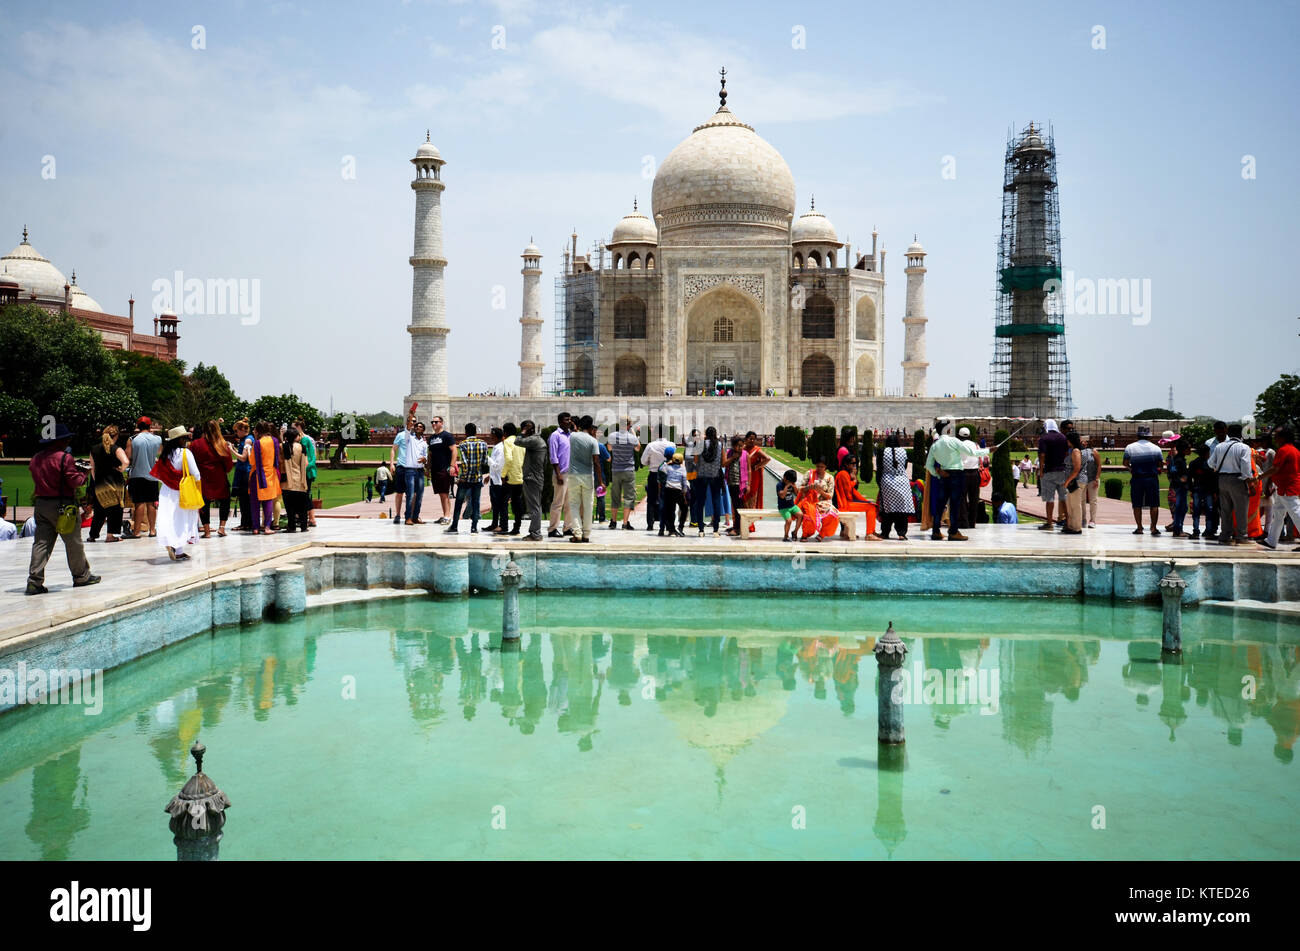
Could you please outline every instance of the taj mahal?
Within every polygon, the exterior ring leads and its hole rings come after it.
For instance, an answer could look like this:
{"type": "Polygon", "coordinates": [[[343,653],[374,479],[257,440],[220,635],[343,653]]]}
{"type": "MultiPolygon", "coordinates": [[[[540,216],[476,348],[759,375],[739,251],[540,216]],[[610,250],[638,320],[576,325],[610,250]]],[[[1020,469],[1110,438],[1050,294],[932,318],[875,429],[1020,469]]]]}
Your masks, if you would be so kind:
{"type": "Polygon", "coordinates": [[[521,253],[523,286],[518,398],[451,397],[447,385],[450,327],[446,312],[441,204],[445,160],[427,136],[414,156],[416,204],[411,322],[411,387],[403,409],[419,403],[419,418],[441,413],[450,429],[471,420],[481,427],[524,418],[551,421],[560,410],[588,412],[608,424],[620,417],[702,419],[724,431],[773,432],[778,425],[923,426],[939,415],[992,419],[996,406],[993,397],[932,398],[927,393],[925,281],[927,252],[915,238],[904,253],[905,305],[902,317],[902,392],[885,396],[886,254],[874,229],[870,249],[856,250],[844,242],[813,196],[797,217],[795,177],[779,151],[728,108],[725,69],[717,109],[666,156],[654,175],[649,216],[636,203],[592,253],[579,253],[577,234],[569,236],[555,288],[554,351],[548,387],[542,340],[541,251],[531,240],[521,253]]]}

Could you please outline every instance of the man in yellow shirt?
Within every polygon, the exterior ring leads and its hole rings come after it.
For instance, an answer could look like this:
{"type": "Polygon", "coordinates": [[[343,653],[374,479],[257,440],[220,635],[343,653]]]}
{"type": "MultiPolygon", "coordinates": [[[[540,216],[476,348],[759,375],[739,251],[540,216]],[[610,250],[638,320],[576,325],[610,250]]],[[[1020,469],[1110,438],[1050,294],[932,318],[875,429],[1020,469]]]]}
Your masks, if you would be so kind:
{"type": "Polygon", "coordinates": [[[523,481],[523,468],[524,448],[516,446],[517,428],[513,422],[505,422],[502,427],[505,438],[503,442],[504,451],[503,484],[504,497],[508,502],[513,511],[514,519],[513,526],[508,532],[504,530],[505,520],[504,515],[496,534],[512,535],[516,536],[520,534],[520,528],[524,512],[523,481]]]}

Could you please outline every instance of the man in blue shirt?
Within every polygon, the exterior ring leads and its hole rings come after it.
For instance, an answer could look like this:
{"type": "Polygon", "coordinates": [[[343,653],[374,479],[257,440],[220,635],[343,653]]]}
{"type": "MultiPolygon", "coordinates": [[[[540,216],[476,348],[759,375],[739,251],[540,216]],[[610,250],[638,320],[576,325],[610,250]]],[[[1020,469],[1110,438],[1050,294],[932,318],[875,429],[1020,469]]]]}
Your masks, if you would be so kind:
{"type": "Polygon", "coordinates": [[[1150,441],[1151,432],[1149,427],[1138,428],[1138,440],[1126,446],[1123,455],[1123,465],[1132,474],[1130,484],[1131,500],[1136,526],[1135,535],[1143,534],[1142,510],[1147,507],[1150,511],[1150,532],[1154,537],[1162,534],[1158,528],[1159,494],[1159,473],[1164,469],[1164,459],[1160,448],[1150,441]]]}
{"type": "Polygon", "coordinates": [[[1018,524],[1018,514],[1016,508],[1000,494],[996,493],[992,497],[992,504],[994,512],[994,523],[999,524],[1018,524]]]}
{"type": "Polygon", "coordinates": [[[393,520],[396,525],[402,521],[402,495],[406,496],[405,525],[424,524],[420,517],[422,498],[424,491],[424,463],[427,452],[427,444],[415,434],[416,421],[413,416],[407,419],[406,429],[396,435],[390,454],[390,461],[395,461],[399,485],[403,490],[395,492],[397,509],[393,520]]]}

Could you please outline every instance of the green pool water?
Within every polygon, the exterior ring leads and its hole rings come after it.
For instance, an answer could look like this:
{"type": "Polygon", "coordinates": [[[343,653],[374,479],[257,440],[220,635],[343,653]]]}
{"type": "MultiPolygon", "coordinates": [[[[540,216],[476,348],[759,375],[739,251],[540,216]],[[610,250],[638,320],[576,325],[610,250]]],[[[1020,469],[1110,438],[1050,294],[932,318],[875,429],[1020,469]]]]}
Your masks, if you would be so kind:
{"type": "Polygon", "coordinates": [[[0,716],[0,859],[174,859],[164,806],[193,771],[187,751],[197,737],[208,747],[206,770],[234,802],[221,846],[222,859],[337,858],[1294,858],[1300,850],[1300,785],[1289,753],[1300,725],[1300,651],[1294,631],[1272,622],[1206,612],[1186,613],[1183,663],[1160,662],[1158,608],[1038,600],[716,597],[523,595],[520,647],[499,649],[499,598],[389,600],[318,609],[296,620],[206,634],[104,675],[104,710],[93,717],[72,706],[29,707],[0,716]],[[909,646],[908,671],[974,670],[972,697],[907,689],[905,759],[881,758],[876,741],[876,665],[868,647],[891,620],[909,646]]]}

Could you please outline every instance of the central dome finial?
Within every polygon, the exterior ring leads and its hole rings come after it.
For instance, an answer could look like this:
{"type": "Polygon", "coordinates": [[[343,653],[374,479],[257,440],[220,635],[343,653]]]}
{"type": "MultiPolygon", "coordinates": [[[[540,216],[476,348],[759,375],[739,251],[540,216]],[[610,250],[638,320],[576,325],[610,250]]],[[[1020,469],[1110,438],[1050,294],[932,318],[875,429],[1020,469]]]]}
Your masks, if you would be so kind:
{"type": "Polygon", "coordinates": [[[725,66],[720,69],[721,85],[719,96],[720,100],[720,108],[726,108],[727,91],[726,90],[726,71],[725,66]]]}

